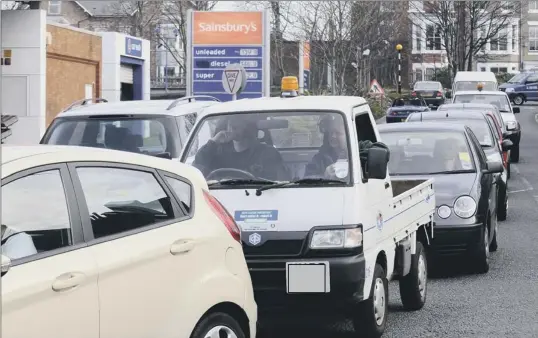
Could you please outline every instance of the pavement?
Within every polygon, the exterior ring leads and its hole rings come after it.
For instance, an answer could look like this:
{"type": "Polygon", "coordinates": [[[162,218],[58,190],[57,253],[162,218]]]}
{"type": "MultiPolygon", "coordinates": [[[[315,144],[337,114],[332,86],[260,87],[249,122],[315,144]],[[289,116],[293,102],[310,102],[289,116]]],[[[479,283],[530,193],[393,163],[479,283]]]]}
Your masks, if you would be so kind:
{"type": "MultiPolygon", "coordinates": [[[[384,337],[440,337],[444,338],[459,337],[538,337],[538,104],[527,103],[521,107],[521,113],[516,115],[522,127],[521,152],[520,164],[512,164],[512,176],[509,182],[509,207],[507,220],[499,223],[499,250],[491,255],[490,271],[482,276],[470,273],[465,261],[455,260],[445,262],[446,272],[441,276],[430,277],[428,287],[427,302],[424,308],[417,312],[407,312],[402,309],[397,281],[390,284],[390,311],[387,328],[384,337]]],[[[347,338],[356,337],[351,328],[351,323],[341,320],[310,318],[295,318],[294,314],[290,314],[288,322],[267,323],[271,330],[262,331],[257,337],[304,338],[347,338]]]]}

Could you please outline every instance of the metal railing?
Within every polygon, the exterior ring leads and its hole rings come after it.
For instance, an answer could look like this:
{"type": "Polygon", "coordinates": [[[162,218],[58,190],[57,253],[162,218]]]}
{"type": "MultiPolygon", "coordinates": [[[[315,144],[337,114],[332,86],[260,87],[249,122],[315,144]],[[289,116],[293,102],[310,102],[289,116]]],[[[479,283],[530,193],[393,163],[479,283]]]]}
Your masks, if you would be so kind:
{"type": "Polygon", "coordinates": [[[188,103],[200,101],[206,101],[221,102],[220,100],[212,96],[206,95],[196,95],[192,96],[188,96],[180,98],[175,100],[168,106],[167,110],[170,110],[181,104],[186,103],[188,103]]]}
{"type": "Polygon", "coordinates": [[[64,112],[68,111],[76,107],[86,105],[91,102],[100,103],[108,103],[108,100],[101,98],[92,98],[90,99],[84,99],[76,101],[63,110],[61,111],[64,112]]]}

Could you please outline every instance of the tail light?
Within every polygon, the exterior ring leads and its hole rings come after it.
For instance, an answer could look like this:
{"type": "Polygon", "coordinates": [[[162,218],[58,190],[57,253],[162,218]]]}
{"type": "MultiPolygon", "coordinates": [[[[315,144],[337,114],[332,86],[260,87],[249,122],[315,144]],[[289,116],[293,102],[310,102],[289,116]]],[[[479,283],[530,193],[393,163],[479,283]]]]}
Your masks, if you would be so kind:
{"type": "Polygon", "coordinates": [[[414,90],[411,94],[413,96],[417,96],[417,94],[414,90]]]}
{"type": "Polygon", "coordinates": [[[438,91],[437,94],[438,97],[441,97],[443,95],[442,92],[438,91]]]}
{"type": "Polygon", "coordinates": [[[233,218],[222,204],[213,196],[208,192],[204,190],[204,197],[210,206],[212,210],[224,224],[230,233],[233,238],[241,244],[241,231],[236,223],[233,218]]]}

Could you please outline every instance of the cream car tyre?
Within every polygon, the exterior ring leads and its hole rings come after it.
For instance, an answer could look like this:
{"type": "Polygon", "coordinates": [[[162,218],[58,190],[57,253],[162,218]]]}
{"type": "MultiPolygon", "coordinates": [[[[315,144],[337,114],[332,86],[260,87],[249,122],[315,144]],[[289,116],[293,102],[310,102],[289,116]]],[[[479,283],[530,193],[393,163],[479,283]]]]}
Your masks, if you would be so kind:
{"type": "Polygon", "coordinates": [[[228,314],[224,313],[215,312],[204,317],[197,325],[192,333],[191,338],[245,338],[245,333],[237,321],[228,314]]]}

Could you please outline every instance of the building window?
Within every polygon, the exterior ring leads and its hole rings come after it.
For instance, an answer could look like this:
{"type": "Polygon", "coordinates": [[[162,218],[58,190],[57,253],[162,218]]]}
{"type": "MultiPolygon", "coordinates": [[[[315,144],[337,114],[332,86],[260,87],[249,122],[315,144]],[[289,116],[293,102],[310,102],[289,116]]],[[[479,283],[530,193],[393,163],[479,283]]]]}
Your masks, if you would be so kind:
{"type": "Polygon", "coordinates": [[[53,15],[60,15],[61,13],[61,1],[48,1],[48,14],[53,15]]]}
{"type": "Polygon", "coordinates": [[[538,52],[538,26],[529,26],[529,51],[534,52],[538,52]]]}
{"type": "Polygon", "coordinates": [[[433,25],[427,25],[426,30],[426,49],[429,50],[441,50],[441,37],[440,28],[433,25]]]}
{"type": "Polygon", "coordinates": [[[421,27],[417,25],[414,25],[413,28],[414,28],[415,38],[415,50],[417,51],[421,51],[421,40],[422,34],[421,27]]]}
{"type": "Polygon", "coordinates": [[[528,7],[529,5],[529,11],[538,11],[538,1],[529,1],[528,7]]]}
{"type": "Polygon", "coordinates": [[[415,82],[418,81],[422,81],[422,69],[416,69],[415,72],[415,82]]]}
{"type": "Polygon", "coordinates": [[[165,76],[169,77],[173,77],[176,76],[176,68],[174,67],[165,67],[164,70],[165,76]]]}
{"type": "Polygon", "coordinates": [[[490,71],[496,74],[503,74],[508,73],[508,68],[506,67],[490,67],[490,71]]]}
{"type": "Polygon", "coordinates": [[[433,81],[435,76],[435,69],[433,68],[426,68],[424,79],[424,81],[433,81]]]}
{"type": "Polygon", "coordinates": [[[490,43],[490,50],[493,51],[507,51],[507,49],[508,41],[506,32],[502,30],[500,30],[495,36],[491,38],[490,43]]]}

